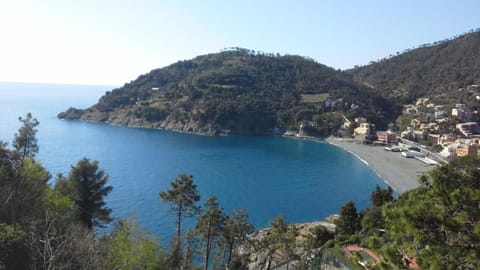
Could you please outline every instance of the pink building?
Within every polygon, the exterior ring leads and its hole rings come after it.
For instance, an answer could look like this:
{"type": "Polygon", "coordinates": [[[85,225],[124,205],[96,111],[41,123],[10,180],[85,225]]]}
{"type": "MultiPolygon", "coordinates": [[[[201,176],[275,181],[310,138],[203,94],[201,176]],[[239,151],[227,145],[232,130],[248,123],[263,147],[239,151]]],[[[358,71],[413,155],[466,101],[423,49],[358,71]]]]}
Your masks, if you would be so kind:
{"type": "Polygon", "coordinates": [[[377,134],[377,140],[385,144],[393,144],[397,143],[397,138],[395,133],[388,132],[382,131],[378,131],[377,134]]]}

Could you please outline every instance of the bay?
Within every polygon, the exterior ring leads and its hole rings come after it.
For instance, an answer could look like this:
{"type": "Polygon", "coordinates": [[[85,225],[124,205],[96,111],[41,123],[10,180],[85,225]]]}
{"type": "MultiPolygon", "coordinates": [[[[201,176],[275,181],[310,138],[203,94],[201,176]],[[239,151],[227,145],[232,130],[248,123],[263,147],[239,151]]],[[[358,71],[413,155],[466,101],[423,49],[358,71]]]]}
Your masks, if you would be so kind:
{"type": "Polygon", "coordinates": [[[192,174],[203,201],[214,194],[228,213],[235,208],[247,209],[250,219],[257,229],[268,226],[270,220],[282,213],[289,222],[305,222],[319,220],[338,212],[340,207],[350,200],[354,201],[359,209],[367,207],[371,191],[378,185],[385,187],[384,182],[366,165],[346,151],[325,143],[288,139],[280,137],[209,137],[147,129],[138,129],[75,121],[64,121],[56,118],[57,114],[71,106],[85,108],[95,103],[105,92],[114,88],[107,86],[59,85],[49,84],[0,83],[0,141],[11,142],[20,125],[18,117],[30,112],[40,121],[38,136],[40,151],[37,158],[54,176],[58,173],[68,174],[71,166],[84,157],[99,161],[100,165],[110,176],[109,184],[115,187],[106,200],[116,220],[129,217],[136,217],[142,226],[159,237],[162,243],[167,243],[173,231],[173,221],[166,205],[160,201],[159,192],[167,189],[179,173],[192,174]]]}

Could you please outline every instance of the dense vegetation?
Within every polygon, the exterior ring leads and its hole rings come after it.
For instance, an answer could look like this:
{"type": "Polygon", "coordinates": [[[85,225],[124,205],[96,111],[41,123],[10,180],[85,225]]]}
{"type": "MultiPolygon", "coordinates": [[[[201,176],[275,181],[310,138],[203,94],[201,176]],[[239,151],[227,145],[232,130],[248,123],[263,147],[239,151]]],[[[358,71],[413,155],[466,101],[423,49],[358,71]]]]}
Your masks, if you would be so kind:
{"type": "Polygon", "coordinates": [[[71,170],[68,176],[58,175],[54,186],[48,183],[52,176],[34,158],[39,149],[36,138],[37,127],[40,123],[28,113],[26,118],[20,118],[22,125],[15,137],[12,150],[8,148],[6,143],[0,143],[0,213],[0,269],[132,269],[140,265],[144,269],[159,269],[158,266],[165,265],[163,251],[153,237],[144,232],[132,221],[119,221],[111,233],[105,236],[95,234],[95,229],[112,221],[109,208],[105,205],[104,198],[113,188],[107,185],[108,177],[98,166],[98,162],[85,159],[80,160],[71,170]]]}
{"type": "Polygon", "coordinates": [[[439,95],[449,96],[458,101],[458,89],[476,83],[480,80],[480,32],[479,30],[448,40],[441,41],[431,44],[425,44],[415,49],[400,53],[387,59],[383,59],[365,66],[356,68],[349,71],[354,77],[356,81],[370,87],[374,93],[403,104],[411,103],[418,97],[435,97],[439,95]]]}
{"type": "MultiPolygon", "coordinates": [[[[374,249],[382,258],[382,262],[377,265],[372,265],[370,269],[401,269],[408,268],[411,261],[416,260],[421,269],[479,269],[480,265],[480,159],[465,157],[454,160],[449,164],[434,169],[428,176],[424,176],[420,179],[421,187],[400,195],[397,199],[393,199],[391,190],[384,190],[377,188],[372,194],[371,199],[372,203],[371,207],[359,213],[352,202],[347,203],[341,208],[340,217],[336,222],[337,226],[335,238],[335,244],[340,247],[349,244],[355,244],[374,249]]],[[[332,247],[334,243],[329,243],[327,247],[332,247]]]]}
{"type": "MultiPolygon", "coordinates": [[[[400,112],[390,102],[369,92],[366,87],[354,82],[351,75],[325,66],[300,56],[264,54],[259,54],[249,50],[236,48],[213,54],[203,55],[187,61],[181,61],[164,68],[153,70],[120,88],[106,93],[97,104],[85,111],[71,110],[59,115],[63,118],[79,118],[86,120],[102,121],[123,125],[173,129],[188,132],[215,134],[266,134],[275,127],[285,129],[292,128],[296,130],[301,122],[324,118],[325,113],[337,112],[352,116],[364,116],[384,127],[400,112]]],[[[324,135],[329,134],[338,128],[338,124],[333,128],[319,128],[317,133],[324,135]]]]}

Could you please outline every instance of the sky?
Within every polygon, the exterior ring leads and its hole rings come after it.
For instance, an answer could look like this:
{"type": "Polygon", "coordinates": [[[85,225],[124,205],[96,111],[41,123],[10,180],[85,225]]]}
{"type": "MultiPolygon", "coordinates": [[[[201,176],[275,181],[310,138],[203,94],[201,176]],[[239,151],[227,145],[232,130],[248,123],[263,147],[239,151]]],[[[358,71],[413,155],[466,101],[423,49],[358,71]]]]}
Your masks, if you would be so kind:
{"type": "Polygon", "coordinates": [[[320,63],[342,70],[365,64],[419,45],[446,39],[480,27],[480,0],[300,0],[246,0],[240,1],[218,0],[40,0],[0,0],[0,81],[109,85],[120,86],[153,69],[164,67],[181,60],[191,59],[199,55],[218,52],[227,47],[241,47],[271,53],[292,54],[310,57],[320,63]]]}

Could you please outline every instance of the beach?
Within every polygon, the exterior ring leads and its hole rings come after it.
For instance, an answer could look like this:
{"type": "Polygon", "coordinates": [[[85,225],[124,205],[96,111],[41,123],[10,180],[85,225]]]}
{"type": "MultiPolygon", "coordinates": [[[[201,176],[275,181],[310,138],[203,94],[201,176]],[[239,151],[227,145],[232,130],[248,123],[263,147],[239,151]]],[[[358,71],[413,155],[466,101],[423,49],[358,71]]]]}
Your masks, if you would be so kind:
{"type": "Polygon", "coordinates": [[[434,168],[433,166],[428,166],[414,158],[403,158],[400,152],[393,152],[385,151],[384,147],[361,144],[357,142],[347,139],[330,137],[326,139],[326,142],[341,148],[349,152],[358,158],[368,166],[372,168],[377,174],[381,178],[398,193],[403,193],[420,186],[418,179],[422,175],[428,172],[434,168]]]}

